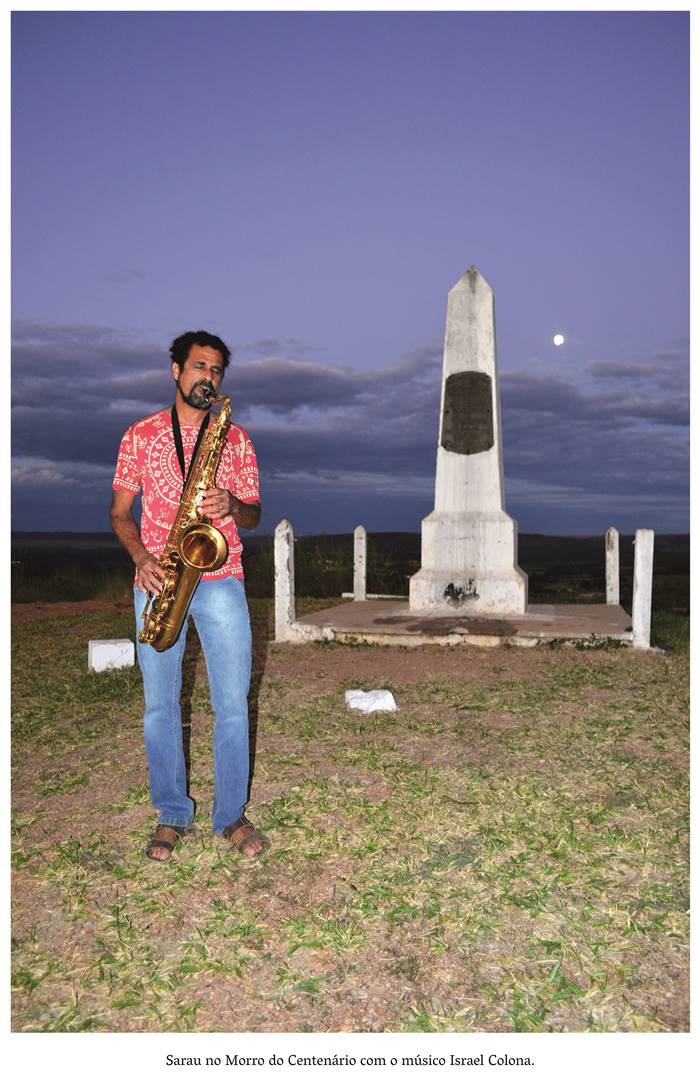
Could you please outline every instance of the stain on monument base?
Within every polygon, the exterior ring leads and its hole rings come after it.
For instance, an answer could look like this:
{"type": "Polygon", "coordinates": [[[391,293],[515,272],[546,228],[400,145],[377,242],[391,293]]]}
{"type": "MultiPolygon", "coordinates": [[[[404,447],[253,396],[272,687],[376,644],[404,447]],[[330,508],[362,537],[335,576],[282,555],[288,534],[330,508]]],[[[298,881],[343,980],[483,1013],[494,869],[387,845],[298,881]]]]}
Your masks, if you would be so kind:
{"type": "Polygon", "coordinates": [[[476,589],[474,579],[468,579],[465,585],[455,585],[452,581],[447,585],[443,594],[443,597],[455,605],[458,606],[468,599],[478,599],[479,595],[476,589]]]}
{"type": "Polygon", "coordinates": [[[446,636],[456,632],[465,635],[494,636],[515,636],[521,631],[516,623],[499,618],[477,617],[467,614],[438,616],[429,614],[413,618],[405,614],[401,615],[375,618],[371,621],[371,629],[387,626],[397,627],[397,631],[410,634],[419,633],[437,636],[446,636]]]}

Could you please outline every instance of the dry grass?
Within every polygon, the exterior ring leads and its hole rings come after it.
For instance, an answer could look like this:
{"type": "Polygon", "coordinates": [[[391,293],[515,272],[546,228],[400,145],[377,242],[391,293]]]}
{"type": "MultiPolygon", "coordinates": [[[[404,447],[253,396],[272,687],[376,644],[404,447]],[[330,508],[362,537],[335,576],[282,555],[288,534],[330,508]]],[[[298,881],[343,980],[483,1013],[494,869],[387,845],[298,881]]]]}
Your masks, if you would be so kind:
{"type": "Polygon", "coordinates": [[[244,861],[210,833],[211,729],[203,661],[194,650],[189,659],[192,791],[199,803],[197,826],[168,866],[147,862],[142,849],[152,827],[140,733],[141,692],[138,672],[86,673],[87,639],[131,636],[131,614],[123,607],[69,608],[15,626],[13,1028],[22,1031],[681,1031],[687,1029],[687,847],[688,649],[684,619],[658,618],[656,636],[675,647],[665,657],[621,651],[352,648],[338,645],[266,646],[270,603],[253,605],[257,647],[253,702],[258,736],[250,813],[273,840],[272,850],[257,864],[244,861]],[[342,692],[353,685],[392,688],[401,711],[366,717],[344,710],[342,692]]]}

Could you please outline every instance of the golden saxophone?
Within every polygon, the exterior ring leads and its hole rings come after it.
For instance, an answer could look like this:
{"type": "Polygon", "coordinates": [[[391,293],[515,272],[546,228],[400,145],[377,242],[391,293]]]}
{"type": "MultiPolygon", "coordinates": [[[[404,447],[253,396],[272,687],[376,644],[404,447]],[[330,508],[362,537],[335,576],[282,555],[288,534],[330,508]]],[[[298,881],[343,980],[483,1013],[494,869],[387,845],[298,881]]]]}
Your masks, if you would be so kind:
{"type": "Polygon", "coordinates": [[[203,573],[217,570],[224,564],[228,556],[227,538],[199,510],[199,501],[204,491],[214,486],[230,422],[231,400],[224,395],[219,401],[222,407],[207,430],[185,484],[176,518],[170,530],[160,561],[165,577],[160,593],[147,600],[143,613],[143,628],[138,637],[141,643],[149,644],[159,651],[164,651],[177,642],[194,592],[203,573]]]}

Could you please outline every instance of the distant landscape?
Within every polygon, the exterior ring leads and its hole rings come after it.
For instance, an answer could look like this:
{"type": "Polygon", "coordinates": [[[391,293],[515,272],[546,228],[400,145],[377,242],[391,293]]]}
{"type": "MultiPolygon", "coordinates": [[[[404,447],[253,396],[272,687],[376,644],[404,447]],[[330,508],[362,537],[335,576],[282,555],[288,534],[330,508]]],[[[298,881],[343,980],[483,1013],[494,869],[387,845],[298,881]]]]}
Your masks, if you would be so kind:
{"type": "MultiPolygon", "coordinates": [[[[133,564],[112,533],[12,533],[11,544],[13,602],[47,602],[128,597],[133,578],[133,564]]],[[[605,602],[605,554],[603,537],[565,537],[523,533],[519,539],[519,564],[529,577],[529,602],[605,602]]],[[[353,563],[353,538],[351,534],[298,536],[295,547],[296,592],[299,597],[332,598],[352,589],[353,563]]],[[[409,577],[420,568],[420,533],[378,533],[368,535],[368,592],[407,595],[409,577]]],[[[689,613],[689,534],[655,536],[653,609],[680,614],[689,613]]],[[[252,534],[244,536],[244,565],[248,595],[252,597],[273,597],[274,588],[273,536],[252,534]]],[[[621,604],[631,609],[634,554],[633,536],[620,536],[621,604]]]]}

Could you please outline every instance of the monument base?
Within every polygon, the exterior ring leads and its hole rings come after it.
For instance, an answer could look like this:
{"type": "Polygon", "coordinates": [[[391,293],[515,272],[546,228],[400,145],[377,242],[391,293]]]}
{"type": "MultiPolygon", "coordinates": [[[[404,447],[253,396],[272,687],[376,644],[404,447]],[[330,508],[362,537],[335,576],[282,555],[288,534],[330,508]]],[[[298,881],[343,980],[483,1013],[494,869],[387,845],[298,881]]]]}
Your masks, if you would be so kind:
{"type": "Polygon", "coordinates": [[[477,514],[433,512],[422,521],[422,568],[409,581],[409,606],[411,611],[429,611],[450,614],[524,614],[527,607],[527,575],[517,566],[517,525],[505,512],[500,511],[487,516],[477,514]]]}
{"type": "Polygon", "coordinates": [[[407,599],[397,600],[368,600],[348,602],[313,613],[307,613],[292,622],[282,639],[299,644],[314,641],[344,643],[350,645],[361,643],[418,648],[427,645],[446,647],[461,645],[469,647],[494,648],[505,645],[533,648],[541,644],[569,644],[584,647],[609,648],[614,641],[633,649],[633,635],[630,615],[619,606],[601,604],[533,605],[522,615],[483,615],[414,613],[409,610],[407,599]]]}

